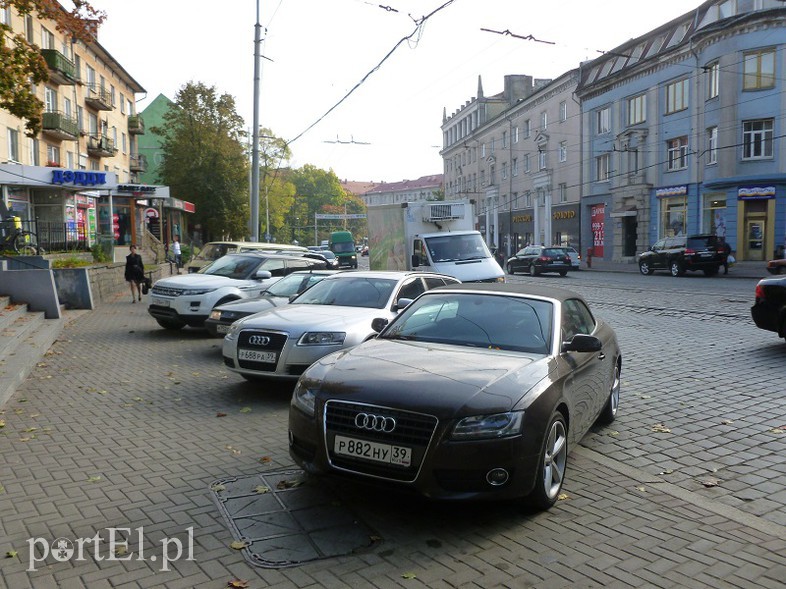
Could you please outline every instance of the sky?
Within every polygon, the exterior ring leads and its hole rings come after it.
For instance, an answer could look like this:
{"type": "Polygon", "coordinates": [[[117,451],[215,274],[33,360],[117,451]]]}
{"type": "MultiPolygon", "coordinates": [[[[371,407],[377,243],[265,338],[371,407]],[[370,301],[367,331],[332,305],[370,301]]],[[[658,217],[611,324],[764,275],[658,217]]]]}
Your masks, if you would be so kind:
{"type": "Polygon", "coordinates": [[[99,32],[99,42],[148,93],[136,96],[139,113],[160,93],[174,100],[179,89],[189,82],[201,82],[233,98],[250,134],[254,115],[255,24],[260,23],[259,123],[290,143],[293,168],[308,164],[334,172],[342,180],[365,182],[400,182],[443,172],[441,123],[445,109],[449,117],[476,96],[479,75],[486,97],[502,91],[505,74],[521,74],[552,79],[697,7],[701,1],[669,0],[555,0],[549,1],[513,0],[307,0],[90,0],[91,4],[108,15],[99,32]],[[509,31],[512,36],[480,30],[509,31]]]}

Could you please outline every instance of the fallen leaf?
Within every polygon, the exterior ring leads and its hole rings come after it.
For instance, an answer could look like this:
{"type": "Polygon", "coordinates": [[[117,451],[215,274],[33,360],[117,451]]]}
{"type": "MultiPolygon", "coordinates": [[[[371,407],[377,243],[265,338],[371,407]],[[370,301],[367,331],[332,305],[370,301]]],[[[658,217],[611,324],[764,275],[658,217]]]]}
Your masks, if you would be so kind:
{"type": "Polygon", "coordinates": [[[608,434],[609,436],[616,437],[620,434],[619,433],[618,431],[609,431],[608,434]]]}
{"type": "Polygon", "coordinates": [[[663,424],[659,424],[653,425],[651,431],[658,433],[671,433],[671,430],[663,424]]]}
{"type": "Polygon", "coordinates": [[[566,500],[570,498],[568,494],[566,493],[560,493],[557,498],[560,501],[566,500]]]}
{"type": "Polygon", "coordinates": [[[782,426],[780,426],[769,430],[769,433],[776,434],[782,434],[786,433],[786,425],[782,426]]]}
{"type": "Polygon", "coordinates": [[[97,482],[101,480],[102,478],[101,476],[95,475],[96,476],[91,476],[86,480],[89,482],[97,482]]]}
{"type": "Polygon", "coordinates": [[[414,573],[409,572],[401,575],[403,579],[413,579],[417,578],[416,574],[414,573]]]}
{"type": "Polygon", "coordinates": [[[1,483],[0,486],[0,494],[1,494],[5,493],[5,489],[3,485],[1,483]]]}
{"type": "Polygon", "coordinates": [[[231,451],[233,455],[240,455],[241,453],[241,451],[237,449],[230,445],[226,446],[226,449],[231,451]]]}
{"type": "Polygon", "coordinates": [[[249,413],[253,410],[249,407],[245,407],[239,410],[240,413],[249,413]]]}
{"type": "Polygon", "coordinates": [[[287,489],[299,487],[303,484],[303,480],[292,479],[294,480],[282,480],[278,482],[277,487],[279,490],[283,489],[287,489]]]}
{"type": "Polygon", "coordinates": [[[248,545],[246,542],[242,541],[235,541],[230,544],[230,547],[236,550],[241,550],[247,547],[248,545]]]}
{"type": "Polygon", "coordinates": [[[18,554],[17,551],[13,550],[10,550],[5,553],[6,558],[16,558],[18,554]]]}
{"type": "Polygon", "coordinates": [[[32,427],[25,429],[24,432],[27,433],[33,432],[38,430],[38,428],[36,427],[32,427]]]}
{"type": "Polygon", "coordinates": [[[270,492],[270,488],[264,485],[260,485],[256,487],[255,486],[254,492],[258,494],[265,494],[269,492],[270,492]]]}
{"type": "Polygon", "coordinates": [[[216,417],[223,417],[227,416],[227,414],[222,412],[217,412],[216,417]]]}
{"type": "Polygon", "coordinates": [[[4,428],[5,426],[5,422],[4,420],[0,420],[0,428],[4,428]]]}
{"type": "Polygon", "coordinates": [[[719,480],[713,477],[709,477],[707,478],[699,481],[704,487],[709,488],[718,486],[720,482],[719,480]]]}
{"type": "Polygon", "coordinates": [[[259,461],[260,463],[267,464],[272,462],[272,458],[269,456],[264,456],[259,459],[259,461]]]}
{"type": "Polygon", "coordinates": [[[646,488],[643,486],[638,486],[640,487],[636,487],[636,490],[642,492],[646,492],[646,488]]]}
{"type": "Polygon", "coordinates": [[[729,425],[733,423],[733,421],[728,419],[722,419],[720,423],[724,425],[729,425]]]}
{"type": "Polygon", "coordinates": [[[215,492],[221,492],[225,490],[226,489],[225,485],[221,484],[216,484],[211,487],[211,489],[215,492]]]}
{"type": "Polygon", "coordinates": [[[227,588],[238,589],[245,589],[249,587],[249,582],[246,580],[236,579],[230,580],[227,585],[227,588]]]}
{"type": "Polygon", "coordinates": [[[659,474],[663,475],[666,474],[672,474],[674,471],[671,469],[667,469],[665,470],[660,472],[659,474]]]}
{"type": "Polygon", "coordinates": [[[128,551],[127,547],[123,545],[119,545],[115,547],[114,554],[118,556],[122,556],[126,554],[128,551]]]}

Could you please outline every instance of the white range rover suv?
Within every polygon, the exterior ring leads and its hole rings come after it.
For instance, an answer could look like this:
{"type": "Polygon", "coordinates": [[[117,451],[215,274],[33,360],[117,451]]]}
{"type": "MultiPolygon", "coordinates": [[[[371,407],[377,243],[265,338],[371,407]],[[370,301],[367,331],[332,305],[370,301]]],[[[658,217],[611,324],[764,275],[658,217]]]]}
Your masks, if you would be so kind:
{"type": "Polygon", "coordinates": [[[291,255],[250,252],[239,254],[227,254],[194,273],[174,276],[158,280],[151,289],[148,311],[164,329],[178,330],[186,326],[202,327],[214,307],[231,301],[259,296],[265,289],[282,277],[296,271],[325,268],[325,261],[291,255]]]}

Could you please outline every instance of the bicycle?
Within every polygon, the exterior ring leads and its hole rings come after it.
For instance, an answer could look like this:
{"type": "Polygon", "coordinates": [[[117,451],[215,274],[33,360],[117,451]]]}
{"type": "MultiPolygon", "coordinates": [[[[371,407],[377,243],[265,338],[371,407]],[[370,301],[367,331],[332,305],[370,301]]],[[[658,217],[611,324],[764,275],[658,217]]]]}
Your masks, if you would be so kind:
{"type": "Polygon", "coordinates": [[[38,255],[40,250],[35,233],[13,226],[9,229],[7,229],[0,234],[0,252],[12,249],[17,255],[38,255]]]}

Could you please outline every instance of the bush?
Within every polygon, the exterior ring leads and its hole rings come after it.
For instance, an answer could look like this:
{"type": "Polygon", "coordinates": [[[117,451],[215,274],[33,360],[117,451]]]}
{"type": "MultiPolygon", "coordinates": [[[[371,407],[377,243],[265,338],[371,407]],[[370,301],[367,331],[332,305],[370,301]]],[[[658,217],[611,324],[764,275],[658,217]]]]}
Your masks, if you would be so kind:
{"type": "Polygon", "coordinates": [[[75,256],[74,257],[62,258],[57,259],[52,261],[52,268],[54,269],[73,268],[89,266],[93,263],[75,256]]]}
{"type": "Polygon", "coordinates": [[[105,244],[97,243],[92,246],[91,250],[93,257],[93,261],[99,263],[107,263],[113,261],[109,253],[108,248],[105,244]]]}

